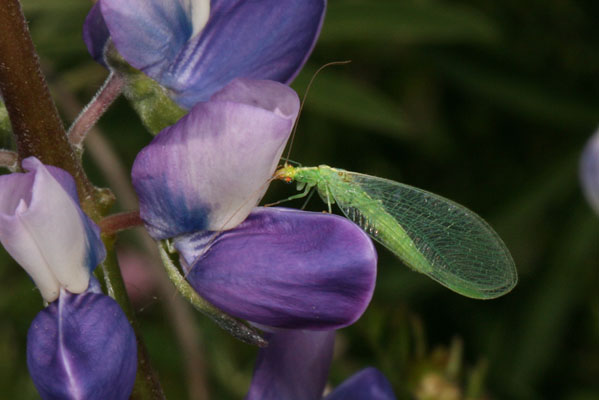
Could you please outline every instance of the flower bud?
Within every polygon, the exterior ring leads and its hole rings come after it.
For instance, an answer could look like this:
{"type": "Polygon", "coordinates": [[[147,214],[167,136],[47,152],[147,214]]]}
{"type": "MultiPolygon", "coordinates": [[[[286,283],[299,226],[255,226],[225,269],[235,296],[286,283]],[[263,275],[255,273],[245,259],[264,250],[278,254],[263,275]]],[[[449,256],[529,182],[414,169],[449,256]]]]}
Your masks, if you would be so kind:
{"type": "Polygon", "coordinates": [[[27,173],[16,173],[0,176],[0,241],[9,253],[28,273],[36,284],[45,300],[50,303],[57,298],[62,287],[73,293],[81,293],[87,289],[91,271],[105,258],[105,248],[100,239],[99,228],[80,210],[74,179],[66,172],[58,168],[44,165],[36,158],[30,157],[21,162],[27,173]]]}

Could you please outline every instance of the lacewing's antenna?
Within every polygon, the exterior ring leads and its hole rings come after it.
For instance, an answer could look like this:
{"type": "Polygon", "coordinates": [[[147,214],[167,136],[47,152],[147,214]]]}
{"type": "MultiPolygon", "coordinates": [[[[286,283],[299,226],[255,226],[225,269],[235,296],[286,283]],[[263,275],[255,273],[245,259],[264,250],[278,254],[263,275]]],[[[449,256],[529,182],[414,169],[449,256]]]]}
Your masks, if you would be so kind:
{"type": "Polygon", "coordinates": [[[300,166],[302,165],[298,162],[290,159],[286,157],[281,157],[281,159],[285,161],[285,164],[290,164],[298,166],[300,166]]]}
{"type": "Polygon", "coordinates": [[[303,97],[301,102],[299,111],[292,130],[291,138],[289,142],[289,147],[287,155],[285,159],[289,159],[290,154],[293,144],[294,139],[298,124],[299,119],[303,109],[309,91],[317,75],[324,69],[330,66],[339,65],[344,65],[349,64],[352,60],[347,60],[343,61],[336,61],[327,63],[321,66],[313,75],[307,86],[303,97]]]}

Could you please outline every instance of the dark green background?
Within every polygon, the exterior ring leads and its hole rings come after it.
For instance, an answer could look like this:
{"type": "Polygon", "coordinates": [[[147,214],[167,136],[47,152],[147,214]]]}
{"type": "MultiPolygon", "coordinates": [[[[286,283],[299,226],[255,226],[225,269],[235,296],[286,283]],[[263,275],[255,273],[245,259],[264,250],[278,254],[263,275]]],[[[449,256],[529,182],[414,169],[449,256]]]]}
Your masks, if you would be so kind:
{"type": "MultiPolygon", "coordinates": [[[[477,301],[464,298],[407,269],[383,248],[379,248],[379,275],[373,303],[359,322],[339,332],[337,353],[329,380],[334,386],[365,365],[378,366],[392,382],[399,399],[415,398],[422,381],[436,372],[451,387],[461,387],[462,398],[480,398],[472,374],[485,375],[483,393],[490,399],[599,399],[599,220],[582,198],[577,174],[580,151],[599,123],[599,5],[596,1],[532,0],[463,0],[459,1],[331,0],[321,38],[306,68],[292,86],[302,94],[313,72],[325,62],[350,59],[352,64],[328,68],[316,78],[300,120],[291,158],[307,166],[321,163],[404,182],[446,196],[476,211],[493,225],[512,252],[521,280],[512,293],[493,301],[477,301]],[[459,373],[446,375],[447,349],[454,338],[460,338],[464,350],[459,373]]],[[[22,0],[53,92],[66,121],[70,121],[65,92],[74,94],[81,105],[86,103],[104,80],[107,71],[90,60],[81,40],[81,27],[90,3],[84,0],[22,0]]],[[[3,398],[37,399],[25,366],[25,338],[29,324],[41,306],[40,297],[23,271],[2,250],[0,272],[0,392],[3,398]]],[[[196,338],[204,350],[209,388],[213,399],[241,399],[247,390],[256,350],[236,342],[199,316],[194,320],[203,336],[196,338]]],[[[160,297],[138,307],[144,337],[170,400],[187,398],[181,350],[165,317],[160,297]]],[[[128,169],[140,148],[151,139],[126,101],[121,98],[99,124],[128,169]]],[[[290,187],[275,182],[265,201],[275,201],[294,193],[290,187]]],[[[95,183],[106,184],[102,174],[87,157],[86,164],[95,183]]],[[[134,237],[121,236],[120,247],[137,247],[134,237]]],[[[315,198],[307,208],[320,211],[326,207],[315,198]]],[[[3,136],[0,143],[9,148],[11,139],[3,136]]]]}

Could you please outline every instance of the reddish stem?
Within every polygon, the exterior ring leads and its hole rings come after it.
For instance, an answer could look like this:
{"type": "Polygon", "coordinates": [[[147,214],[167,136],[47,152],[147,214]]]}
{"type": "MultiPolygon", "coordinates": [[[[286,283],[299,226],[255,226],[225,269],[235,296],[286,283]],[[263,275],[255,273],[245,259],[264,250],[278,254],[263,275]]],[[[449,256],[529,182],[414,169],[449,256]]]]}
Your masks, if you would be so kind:
{"type": "Polygon", "coordinates": [[[79,115],[70,128],[68,134],[68,138],[72,145],[79,149],[81,149],[83,143],[89,131],[97,121],[120,94],[125,84],[124,80],[116,74],[111,72],[104,84],[92,100],[83,110],[79,115]]]}
{"type": "Polygon", "coordinates": [[[140,216],[138,211],[133,211],[131,212],[125,212],[111,215],[106,217],[101,220],[98,224],[101,230],[102,234],[111,236],[121,231],[135,227],[143,225],[143,221],[140,216]]]}

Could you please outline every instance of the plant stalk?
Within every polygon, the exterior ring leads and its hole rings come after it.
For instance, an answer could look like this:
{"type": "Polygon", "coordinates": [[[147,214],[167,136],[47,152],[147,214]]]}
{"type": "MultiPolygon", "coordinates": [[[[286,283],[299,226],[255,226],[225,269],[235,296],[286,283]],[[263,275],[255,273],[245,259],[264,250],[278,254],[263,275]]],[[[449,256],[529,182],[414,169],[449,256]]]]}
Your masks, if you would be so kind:
{"type": "Polygon", "coordinates": [[[0,26],[2,30],[0,37],[0,88],[11,123],[16,142],[19,161],[30,156],[34,156],[44,163],[62,168],[71,174],[75,179],[82,207],[95,221],[100,216],[95,200],[96,189],[87,178],[77,157],[68,141],[64,127],[49,92],[45,78],[41,71],[38,57],[33,44],[25,18],[18,0],[1,0],[0,5],[0,26]]]}

